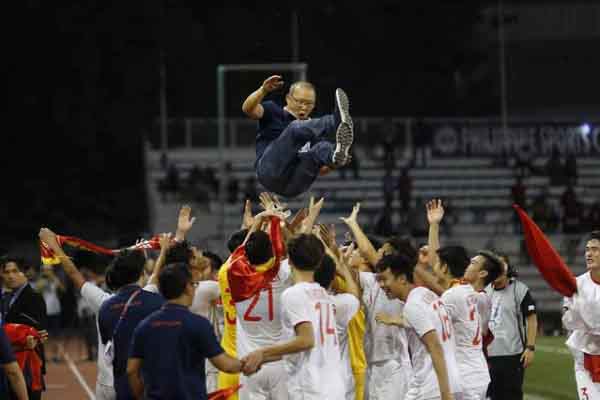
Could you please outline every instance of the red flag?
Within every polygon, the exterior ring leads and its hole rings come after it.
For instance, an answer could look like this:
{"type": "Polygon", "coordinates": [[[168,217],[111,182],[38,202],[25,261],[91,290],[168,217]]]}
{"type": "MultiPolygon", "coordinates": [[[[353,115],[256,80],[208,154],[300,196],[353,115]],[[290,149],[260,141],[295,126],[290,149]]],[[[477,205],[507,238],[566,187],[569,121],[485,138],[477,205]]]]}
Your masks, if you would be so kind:
{"type": "Polygon", "coordinates": [[[228,388],[222,389],[212,392],[208,394],[208,400],[226,400],[232,395],[237,392],[242,385],[238,384],[239,385],[228,388]]]}
{"type": "Polygon", "coordinates": [[[42,372],[42,361],[34,349],[25,349],[28,335],[40,340],[40,336],[37,330],[30,326],[22,324],[4,323],[3,328],[12,346],[15,346],[24,350],[15,351],[15,357],[20,369],[24,372],[25,376],[30,377],[31,381],[30,384],[32,390],[38,391],[43,389],[42,372]]]}
{"type": "Polygon", "coordinates": [[[577,285],[576,278],[541,230],[522,208],[515,204],[512,207],[517,211],[523,227],[528,253],[544,279],[552,288],[564,296],[571,297],[577,290],[577,285]]]}
{"type": "Polygon", "coordinates": [[[249,261],[246,255],[244,246],[242,245],[235,250],[231,257],[231,265],[228,271],[228,280],[231,291],[231,295],[234,302],[241,302],[259,293],[263,288],[267,288],[279,272],[280,262],[284,252],[283,241],[281,236],[280,221],[278,217],[271,217],[270,236],[274,256],[267,262],[259,266],[252,266],[249,261]]]}

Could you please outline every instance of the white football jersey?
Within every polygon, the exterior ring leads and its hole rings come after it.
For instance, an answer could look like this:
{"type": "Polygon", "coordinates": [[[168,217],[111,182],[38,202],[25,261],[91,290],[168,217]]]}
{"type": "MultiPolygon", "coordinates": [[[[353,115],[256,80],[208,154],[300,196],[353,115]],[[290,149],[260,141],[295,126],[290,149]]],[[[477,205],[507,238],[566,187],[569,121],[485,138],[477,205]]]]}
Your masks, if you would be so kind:
{"type": "Polygon", "coordinates": [[[470,284],[460,284],[449,289],[442,295],[441,299],[451,319],[455,336],[456,354],[456,359],[464,388],[478,388],[491,382],[486,360],[482,348],[482,319],[479,312],[479,295],[470,284]]]}
{"type": "Polygon", "coordinates": [[[348,338],[348,324],[359,310],[360,306],[359,300],[354,296],[350,294],[338,294],[331,296],[335,306],[336,329],[339,341],[340,352],[341,358],[342,374],[345,384],[346,389],[354,387],[354,379],[350,361],[348,338]]]}
{"type": "Polygon", "coordinates": [[[218,282],[209,280],[204,281],[200,281],[196,287],[192,304],[189,308],[192,313],[202,316],[208,319],[211,307],[216,300],[220,298],[220,294],[218,282]]]}
{"type": "Polygon", "coordinates": [[[385,361],[393,359],[398,361],[405,366],[410,366],[410,358],[408,352],[408,343],[405,329],[399,329],[398,327],[376,322],[375,318],[377,314],[383,313],[389,316],[402,316],[404,304],[396,299],[389,299],[378,283],[375,274],[367,272],[360,272],[359,276],[366,318],[365,351],[368,363],[385,361]]]}
{"type": "Polygon", "coordinates": [[[414,376],[411,382],[409,392],[415,395],[414,399],[425,399],[439,397],[440,393],[439,385],[430,354],[421,340],[426,333],[435,330],[444,354],[451,393],[462,393],[462,386],[455,356],[454,332],[450,318],[441,299],[432,291],[424,287],[416,287],[409,293],[404,310],[405,317],[410,327],[407,333],[413,367],[414,376]]]}
{"type": "Polygon", "coordinates": [[[284,356],[285,367],[289,377],[288,382],[288,391],[292,399],[300,398],[308,400],[339,400],[344,398],[345,389],[341,371],[342,370],[339,340],[336,330],[336,311],[334,299],[317,283],[301,282],[287,289],[282,295],[283,323],[286,341],[295,338],[295,327],[299,324],[305,322],[311,323],[314,335],[314,346],[311,350],[284,356]]]}
{"type": "Polygon", "coordinates": [[[260,348],[278,343],[282,340],[281,297],[284,291],[291,286],[292,282],[291,275],[291,270],[287,260],[281,262],[279,271],[277,275],[272,281],[269,287],[265,288],[253,296],[241,302],[235,303],[237,318],[236,327],[236,336],[237,357],[241,358],[250,353],[260,348]]]}
{"type": "Polygon", "coordinates": [[[572,331],[566,343],[571,349],[594,355],[600,355],[600,306],[600,284],[593,281],[589,271],[577,278],[577,293],[570,298],[565,300],[565,307],[567,310],[563,316],[563,323],[565,328],[572,331]]]}

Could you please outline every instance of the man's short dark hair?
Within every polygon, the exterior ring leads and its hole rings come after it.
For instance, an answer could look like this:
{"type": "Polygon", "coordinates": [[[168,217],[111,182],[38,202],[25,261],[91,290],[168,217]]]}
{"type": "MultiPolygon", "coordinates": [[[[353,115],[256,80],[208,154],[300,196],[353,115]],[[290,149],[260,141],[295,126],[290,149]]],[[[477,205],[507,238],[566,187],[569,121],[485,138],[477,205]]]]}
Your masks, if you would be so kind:
{"type": "Polygon", "coordinates": [[[250,235],[245,245],[245,252],[251,265],[259,265],[267,262],[273,255],[271,240],[268,234],[262,231],[256,231],[250,235]]]}
{"type": "Polygon", "coordinates": [[[159,290],[165,299],[170,300],[178,298],[183,294],[186,287],[192,278],[190,269],[188,263],[176,263],[172,264],[169,264],[164,267],[159,274],[158,283],[159,290]]]}
{"type": "Polygon", "coordinates": [[[136,283],[139,279],[144,269],[145,263],[145,258],[141,251],[133,250],[122,250],[111,262],[107,271],[107,283],[111,289],[115,290],[126,285],[136,283]]]}
{"type": "Polygon", "coordinates": [[[229,238],[227,243],[227,247],[230,253],[232,253],[242,244],[246,237],[248,233],[248,229],[242,229],[233,233],[229,238]]]}
{"type": "Polygon", "coordinates": [[[385,243],[389,244],[393,249],[393,254],[401,254],[407,257],[415,260],[415,264],[418,257],[418,250],[413,244],[410,238],[406,237],[394,236],[387,239],[385,243]]]}
{"type": "Polygon", "coordinates": [[[323,258],[321,262],[320,267],[315,270],[314,277],[315,282],[319,283],[321,287],[322,287],[328,290],[335,277],[336,273],[336,268],[335,261],[328,254],[324,254],[323,258]]]}
{"type": "Polygon", "coordinates": [[[3,272],[7,264],[11,262],[15,264],[17,268],[20,272],[24,273],[27,269],[26,263],[24,258],[20,256],[8,254],[9,255],[6,255],[1,259],[0,264],[2,272],[3,272]]]}
{"type": "Polygon", "coordinates": [[[413,274],[416,263],[414,259],[403,254],[393,254],[382,257],[376,266],[375,270],[380,273],[386,271],[384,270],[390,269],[390,271],[396,278],[402,275],[405,275],[408,281],[414,284],[414,279],[413,274]]]}
{"type": "Polygon", "coordinates": [[[470,263],[470,260],[468,256],[465,248],[461,246],[447,246],[437,250],[438,257],[440,258],[440,262],[447,265],[449,270],[453,277],[457,278],[461,278],[463,276],[466,269],[470,263]]]}
{"type": "Polygon", "coordinates": [[[313,234],[302,234],[288,241],[288,257],[292,264],[299,270],[314,271],[320,266],[325,253],[324,247],[321,241],[313,234]]]}
{"type": "Polygon", "coordinates": [[[484,282],[486,286],[494,281],[504,273],[503,262],[500,257],[500,256],[493,252],[486,250],[481,250],[477,253],[484,258],[482,269],[488,272],[484,282]]]}
{"type": "Polygon", "coordinates": [[[177,242],[167,250],[165,260],[165,264],[182,263],[188,263],[193,255],[189,242],[184,239],[183,241],[177,242]]]}
{"type": "Polygon", "coordinates": [[[210,251],[203,251],[203,255],[209,259],[210,261],[210,267],[212,272],[218,272],[218,271],[223,264],[223,261],[221,257],[217,254],[210,251]]]}
{"type": "Polygon", "coordinates": [[[600,230],[597,230],[593,231],[589,234],[588,241],[595,240],[596,240],[600,241],[600,230]]]}

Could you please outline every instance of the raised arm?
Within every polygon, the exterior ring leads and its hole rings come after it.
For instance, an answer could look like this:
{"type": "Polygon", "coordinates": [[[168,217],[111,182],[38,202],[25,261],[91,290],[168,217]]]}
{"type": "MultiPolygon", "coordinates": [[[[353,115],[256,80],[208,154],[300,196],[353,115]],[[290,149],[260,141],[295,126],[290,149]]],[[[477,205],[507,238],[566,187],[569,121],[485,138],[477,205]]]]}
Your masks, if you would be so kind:
{"type": "Polygon", "coordinates": [[[350,216],[346,218],[340,218],[348,227],[352,233],[359,250],[363,256],[371,266],[375,266],[380,258],[377,252],[357,222],[357,216],[360,210],[360,203],[356,203],[350,216]]]}
{"type": "Polygon", "coordinates": [[[432,266],[436,264],[439,258],[437,252],[440,248],[439,233],[439,227],[444,215],[444,208],[440,199],[435,199],[430,201],[426,205],[427,213],[427,217],[429,224],[428,247],[429,261],[432,266]]]}
{"type": "Polygon", "coordinates": [[[266,95],[275,90],[282,88],[284,83],[281,76],[275,75],[266,79],[261,86],[247,97],[242,106],[242,110],[246,115],[252,119],[257,120],[263,118],[264,110],[261,103],[266,95]]]}
{"type": "Polygon", "coordinates": [[[164,233],[160,235],[159,241],[161,249],[158,257],[155,263],[154,270],[147,283],[147,285],[158,285],[158,278],[161,271],[165,264],[166,259],[166,255],[168,251],[171,246],[171,233],[164,233]]]}
{"type": "Polygon", "coordinates": [[[314,225],[319,215],[322,208],[324,202],[324,198],[321,198],[318,202],[314,203],[314,197],[311,196],[309,203],[308,215],[307,216],[302,223],[300,231],[302,233],[307,233],[305,234],[311,233],[314,225]]]}
{"type": "Polygon", "coordinates": [[[178,217],[175,239],[177,241],[181,241],[185,240],[185,237],[192,227],[195,221],[195,217],[190,217],[191,213],[191,207],[185,204],[180,210],[178,217]]]}
{"type": "Polygon", "coordinates": [[[69,257],[64,252],[59,244],[55,233],[47,228],[41,228],[38,235],[41,241],[47,245],[60,260],[65,273],[73,283],[78,292],[86,281],[81,273],[69,257]]]}

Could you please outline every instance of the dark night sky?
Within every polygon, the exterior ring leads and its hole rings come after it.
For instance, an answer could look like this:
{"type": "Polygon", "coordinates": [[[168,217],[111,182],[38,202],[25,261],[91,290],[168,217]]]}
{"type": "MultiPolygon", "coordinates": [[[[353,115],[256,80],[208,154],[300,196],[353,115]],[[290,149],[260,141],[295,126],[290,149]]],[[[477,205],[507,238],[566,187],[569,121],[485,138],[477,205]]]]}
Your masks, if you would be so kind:
{"type": "MultiPolygon", "coordinates": [[[[213,116],[215,112],[215,69],[218,64],[280,62],[290,62],[290,8],[286,2],[113,1],[61,2],[27,1],[19,2],[11,16],[10,40],[4,56],[8,67],[9,120],[13,121],[5,136],[4,169],[11,192],[0,205],[0,220],[19,237],[30,237],[32,228],[44,223],[73,230],[80,229],[65,220],[85,223],[98,218],[116,224],[118,232],[129,232],[146,219],[146,209],[134,203],[143,191],[140,147],[142,130],[149,127],[159,111],[158,92],[159,81],[158,64],[161,47],[166,55],[169,109],[170,116],[213,116]]],[[[332,90],[339,85],[352,94],[354,112],[359,115],[477,114],[493,112],[494,90],[487,87],[483,98],[475,96],[477,101],[456,99],[453,76],[457,69],[467,72],[486,58],[473,49],[473,28],[479,11],[474,3],[421,1],[406,5],[398,1],[351,2],[324,0],[305,3],[298,12],[300,24],[300,61],[309,62],[309,77],[318,87],[322,111],[328,111],[332,90]]],[[[230,93],[232,116],[238,111],[241,97],[258,86],[264,76],[247,74],[234,79],[240,84],[230,93]]]]}

